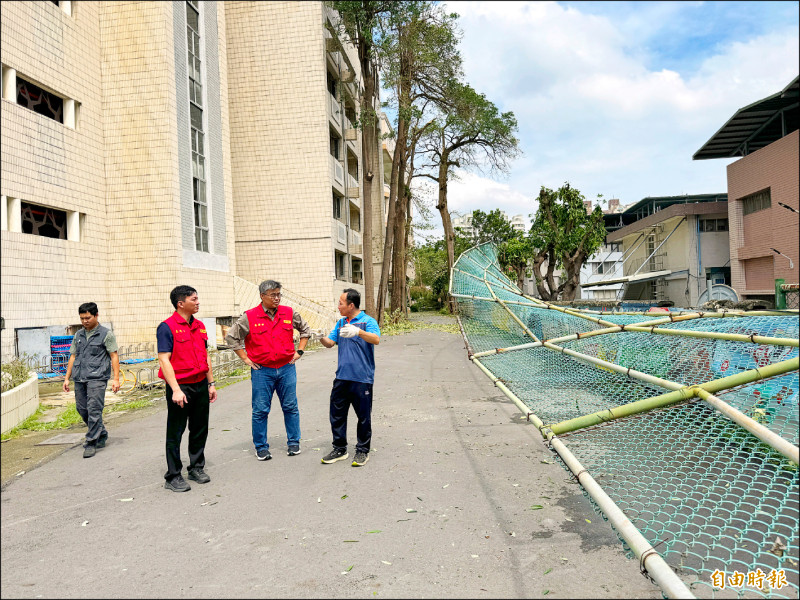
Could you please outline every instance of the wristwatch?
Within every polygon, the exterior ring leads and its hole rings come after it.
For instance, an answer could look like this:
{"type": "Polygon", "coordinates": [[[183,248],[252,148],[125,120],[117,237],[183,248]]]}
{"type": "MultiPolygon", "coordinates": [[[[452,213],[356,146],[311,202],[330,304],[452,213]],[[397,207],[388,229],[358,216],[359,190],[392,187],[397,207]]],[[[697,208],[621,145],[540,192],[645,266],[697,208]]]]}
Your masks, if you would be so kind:
{"type": "Polygon", "coordinates": [[[213,380],[212,382],[208,382],[208,387],[210,387],[215,386],[215,382],[213,380]]]}
{"type": "Polygon", "coordinates": [[[304,353],[304,350],[297,349],[299,350],[296,350],[298,354],[300,354],[301,357],[304,353]]]}

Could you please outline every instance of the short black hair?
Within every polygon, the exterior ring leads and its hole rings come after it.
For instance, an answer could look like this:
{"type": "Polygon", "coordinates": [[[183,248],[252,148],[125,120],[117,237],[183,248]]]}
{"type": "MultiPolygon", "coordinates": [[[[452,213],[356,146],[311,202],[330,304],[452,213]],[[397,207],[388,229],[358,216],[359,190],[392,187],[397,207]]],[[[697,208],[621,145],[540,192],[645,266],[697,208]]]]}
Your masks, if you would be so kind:
{"type": "Polygon", "coordinates": [[[79,315],[85,313],[89,313],[93,316],[97,316],[98,312],[98,308],[96,303],[92,302],[88,302],[80,305],[78,309],[79,315]]]}
{"type": "Polygon", "coordinates": [[[179,285],[172,290],[170,294],[170,299],[176,310],[178,302],[186,300],[185,298],[197,292],[197,290],[187,285],[179,285]]]}
{"type": "Polygon", "coordinates": [[[360,308],[360,301],[361,297],[360,294],[357,290],[351,288],[347,288],[342,291],[347,294],[346,298],[347,304],[352,303],[356,308],[360,308]]]}

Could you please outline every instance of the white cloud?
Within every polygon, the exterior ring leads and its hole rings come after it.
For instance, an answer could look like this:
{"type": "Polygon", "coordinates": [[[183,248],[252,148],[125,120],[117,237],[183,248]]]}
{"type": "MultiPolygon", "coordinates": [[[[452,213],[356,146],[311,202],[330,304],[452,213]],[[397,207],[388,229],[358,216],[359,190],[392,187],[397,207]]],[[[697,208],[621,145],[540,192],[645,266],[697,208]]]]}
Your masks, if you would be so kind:
{"type": "Polygon", "coordinates": [[[659,3],[629,4],[631,14],[612,19],[583,12],[581,3],[569,8],[553,2],[448,2],[447,9],[459,13],[464,35],[461,43],[467,81],[505,110],[513,110],[518,119],[524,157],[513,163],[511,176],[503,183],[468,173],[450,186],[450,209],[465,212],[501,208],[510,215],[534,212],[533,201],[540,186],[557,187],[567,180],[591,199],[598,193],[630,203],[649,195],[725,192],[725,160],[691,161],[692,154],[740,108],[782,89],[798,72],[798,30],[796,22],[748,39],[710,44],[694,50],[688,67],[666,66],[654,57],[652,47],[658,35],[672,35],[688,19],[683,10],[695,8],[690,3],[659,3]]]}

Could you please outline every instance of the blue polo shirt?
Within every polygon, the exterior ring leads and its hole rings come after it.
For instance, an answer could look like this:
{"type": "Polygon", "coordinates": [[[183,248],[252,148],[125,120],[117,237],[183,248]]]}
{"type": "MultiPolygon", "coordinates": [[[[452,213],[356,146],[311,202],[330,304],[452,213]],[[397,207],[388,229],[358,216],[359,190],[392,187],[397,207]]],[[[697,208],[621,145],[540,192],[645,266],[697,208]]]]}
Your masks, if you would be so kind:
{"type": "Polygon", "coordinates": [[[353,381],[372,384],[374,380],[375,363],[374,358],[374,345],[368,343],[359,337],[347,338],[339,338],[339,329],[346,324],[352,324],[369,333],[380,335],[380,330],[377,321],[362,311],[349,321],[345,317],[339,320],[329,335],[329,339],[338,344],[338,366],[335,377],[340,380],[353,381]]]}

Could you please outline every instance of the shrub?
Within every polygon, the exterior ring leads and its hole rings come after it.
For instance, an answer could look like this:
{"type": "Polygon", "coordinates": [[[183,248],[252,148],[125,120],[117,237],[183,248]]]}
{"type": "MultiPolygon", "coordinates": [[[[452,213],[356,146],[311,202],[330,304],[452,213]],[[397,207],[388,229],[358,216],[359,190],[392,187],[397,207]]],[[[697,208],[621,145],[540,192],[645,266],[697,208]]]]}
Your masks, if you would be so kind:
{"type": "Polygon", "coordinates": [[[20,357],[16,357],[12,360],[4,363],[0,367],[2,383],[1,388],[3,393],[18,386],[27,381],[30,376],[30,370],[27,364],[20,357]]]}

